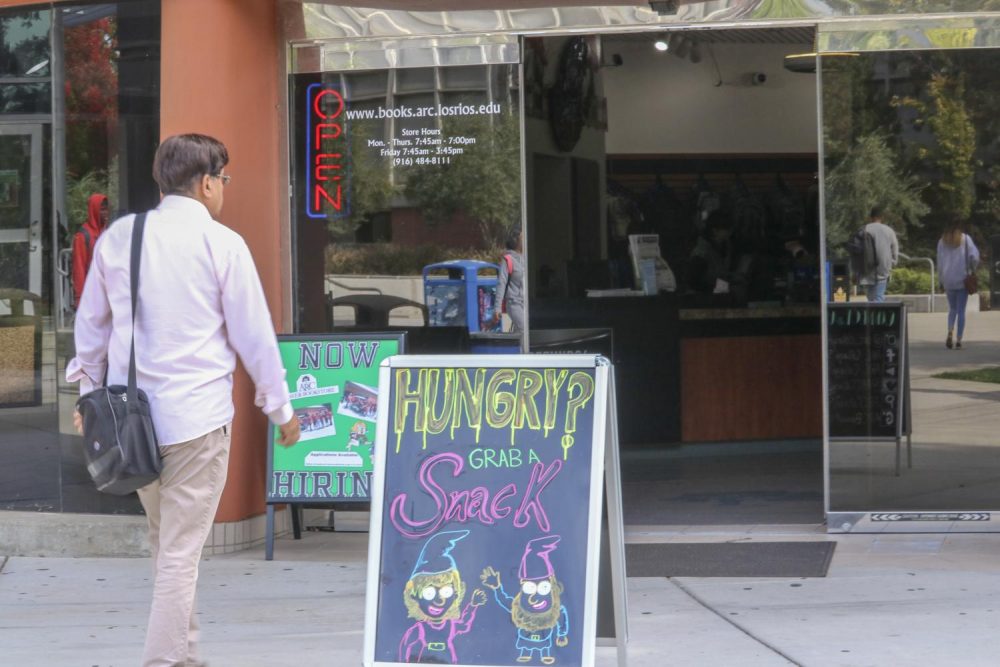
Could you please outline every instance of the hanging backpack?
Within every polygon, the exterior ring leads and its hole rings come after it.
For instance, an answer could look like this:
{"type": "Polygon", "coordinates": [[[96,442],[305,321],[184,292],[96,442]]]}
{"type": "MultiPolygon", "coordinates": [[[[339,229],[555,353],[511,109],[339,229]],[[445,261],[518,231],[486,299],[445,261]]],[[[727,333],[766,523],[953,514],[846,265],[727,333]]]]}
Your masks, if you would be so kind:
{"type": "Polygon", "coordinates": [[[856,275],[861,277],[873,275],[877,269],[878,260],[874,237],[863,226],[849,238],[845,245],[850,260],[852,272],[856,275]]]}

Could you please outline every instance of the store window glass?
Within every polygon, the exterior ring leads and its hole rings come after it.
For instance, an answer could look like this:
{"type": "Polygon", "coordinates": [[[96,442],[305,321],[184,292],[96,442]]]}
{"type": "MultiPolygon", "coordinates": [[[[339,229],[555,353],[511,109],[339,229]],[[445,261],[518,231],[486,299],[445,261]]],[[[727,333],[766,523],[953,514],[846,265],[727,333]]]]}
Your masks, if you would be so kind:
{"type": "Polygon", "coordinates": [[[297,330],[304,333],[351,329],[409,328],[417,336],[431,328],[462,330],[472,336],[508,331],[512,326],[496,301],[498,271],[510,230],[521,228],[521,164],[518,65],[494,64],[335,73],[294,74],[290,78],[292,214],[295,252],[297,330]],[[452,260],[460,263],[446,267],[434,266],[452,260]]]}
{"type": "Polygon", "coordinates": [[[89,480],[82,454],[83,443],[71,426],[77,386],[64,383],[65,365],[72,356],[76,296],[86,278],[86,256],[73,248],[76,238],[89,250],[104,228],[120,214],[154,206],[158,197],[151,175],[152,157],[158,141],[160,1],[156,0],[14,9],[0,13],[0,509],[55,512],[140,513],[138,498],[100,495],[89,480]],[[106,213],[92,203],[107,200],[106,213]]]}
{"type": "Polygon", "coordinates": [[[51,108],[51,68],[49,48],[49,36],[51,24],[51,13],[48,9],[15,13],[10,13],[0,18],[0,83],[0,113],[8,114],[19,113],[48,113],[51,108]]]}
{"type": "Polygon", "coordinates": [[[995,482],[1000,473],[1000,450],[996,446],[1000,415],[995,408],[1000,371],[995,350],[1000,339],[1000,280],[995,265],[1000,256],[1000,123],[995,112],[1000,104],[1000,51],[989,49],[881,52],[822,57],[822,77],[826,242],[830,271],[828,343],[830,510],[836,512],[988,510],[1000,504],[995,482]],[[860,231],[875,252],[858,251],[851,243],[860,231]],[[978,285],[966,290],[969,274],[977,276],[978,285]]]}

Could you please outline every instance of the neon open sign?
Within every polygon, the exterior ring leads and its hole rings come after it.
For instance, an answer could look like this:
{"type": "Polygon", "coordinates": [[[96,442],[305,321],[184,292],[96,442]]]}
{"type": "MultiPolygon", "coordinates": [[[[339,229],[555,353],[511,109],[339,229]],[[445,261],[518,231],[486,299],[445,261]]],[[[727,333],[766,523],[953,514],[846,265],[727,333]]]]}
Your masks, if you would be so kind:
{"type": "Polygon", "coordinates": [[[309,85],[306,92],[306,113],[307,121],[306,144],[306,214],[313,218],[339,218],[349,215],[350,156],[345,109],[346,103],[337,85],[323,83],[309,85]]]}

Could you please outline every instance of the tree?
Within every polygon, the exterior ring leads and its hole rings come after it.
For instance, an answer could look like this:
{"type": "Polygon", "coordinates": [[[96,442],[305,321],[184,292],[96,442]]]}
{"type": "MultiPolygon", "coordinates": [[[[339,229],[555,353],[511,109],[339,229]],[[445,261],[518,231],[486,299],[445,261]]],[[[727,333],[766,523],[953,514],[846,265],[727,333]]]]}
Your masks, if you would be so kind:
{"type": "Polygon", "coordinates": [[[919,115],[913,122],[917,127],[926,125],[933,137],[933,146],[929,150],[921,146],[917,150],[918,159],[930,162],[929,171],[937,172],[927,192],[935,210],[961,221],[969,219],[975,199],[974,177],[975,173],[974,154],[976,150],[976,138],[975,129],[965,104],[965,78],[963,74],[947,75],[939,71],[932,72],[926,85],[927,102],[919,97],[906,97],[898,103],[915,109],[919,115]]]}
{"type": "Polygon", "coordinates": [[[448,118],[443,124],[442,136],[476,138],[476,144],[464,146],[464,153],[451,157],[450,163],[412,168],[405,189],[406,194],[420,209],[427,224],[441,223],[460,211],[476,221],[479,226],[483,241],[489,247],[501,246],[508,229],[520,220],[521,190],[520,155],[520,126],[516,115],[508,113],[497,116],[480,115],[448,118]]]}
{"type": "Polygon", "coordinates": [[[107,17],[65,29],[65,99],[67,119],[67,171],[72,175],[80,177],[93,170],[107,170],[109,165],[109,132],[117,124],[118,94],[116,19],[107,17]]]}
{"type": "Polygon", "coordinates": [[[382,122],[362,121],[353,120],[350,128],[351,154],[350,211],[347,216],[329,220],[328,227],[332,239],[336,241],[353,241],[358,228],[366,222],[373,214],[390,209],[393,198],[401,189],[392,182],[389,161],[382,158],[365,145],[369,139],[381,135],[382,122]]]}
{"type": "Polygon", "coordinates": [[[873,133],[859,138],[847,152],[842,160],[826,173],[826,203],[827,245],[832,250],[841,247],[855,230],[867,221],[872,207],[878,205],[885,207],[888,220],[903,223],[894,225],[901,240],[905,240],[908,228],[921,226],[921,219],[930,209],[921,199],[922,188],[916,177],[903,171],[899,165],[900,161],[884,134],[873,133]]]}

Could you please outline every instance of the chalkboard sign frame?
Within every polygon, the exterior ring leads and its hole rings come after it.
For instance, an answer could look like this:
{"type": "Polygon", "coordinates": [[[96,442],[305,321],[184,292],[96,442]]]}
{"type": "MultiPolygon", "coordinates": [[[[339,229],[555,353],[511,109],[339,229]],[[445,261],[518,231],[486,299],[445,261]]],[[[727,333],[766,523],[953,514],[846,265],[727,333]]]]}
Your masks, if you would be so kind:
{"type": "MultiPolygon", "coordinates": [[[[828,423],[827,428],[827,437],[830,442],[843,441],[896,441],[895,469],[895,475],[899,476],[901,467],[900,460],[901,441],[904,434],[907,439],[907,465],[912,468],[912,422],[910,388],[910,375],[907,308],[905,302],[891,302],[869,303],[863,302],[827,303],[826,352],[826,371],[824,383],[826,387],[828,423]],[[894,432],[890,434],[881,434],[862,431],[855,433],[845,433],[841,431],[834,435],[835,428],[832,422],[831,396],[830,363],[829,358],[832,350],[830,321],[833,313],[852,309],[862,312],[883,311],[896,311],[898,327],[898,371],[895,395],[896,418],[894,432]]],[[[871,383],[873,378],[865,377],[866,382],[871,383]]]]}
{"type": "MultiPolygon", "coordinates": [[[[417,355],[392,357],[382,363],[380,385],[389,389],[379,392],[379,398],[375,466],[373,481],[367,578],[363,662],[364,667],[401,667],[409,663],[376,660],[376,643],[379,626],[379,607],[382,554],[382,539],[384,523],[389,423],[393,397],[392,374],[394,370],[402,368],[568,369],[593,369],[595,382],[592,433],[586,543],[585,590],[583,603],[584,617],[580,634],[582,667],[593,667],[596,649],[599,558],[603,495],[605,488],[606,437],[608,432],[609,398],[610,364],[606,358],[595,355],[567,354],[546,355],[477,355],[443,356],[417,355]]],[[[511,659],[510,663],[487,665],[477,663],[474,667],[511,667],[521,664],[511,659]]],[[[624,609],[616,610],[619,630],[624,630],[624,609]]],[[[624,658],[624,631],[617,638],[620,646],[619,655],[624,658]]],[[[624,595],[624,575],[615,596],[624,595]]]]}

